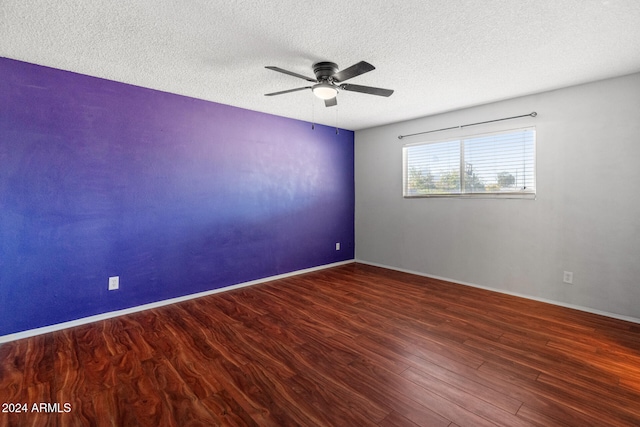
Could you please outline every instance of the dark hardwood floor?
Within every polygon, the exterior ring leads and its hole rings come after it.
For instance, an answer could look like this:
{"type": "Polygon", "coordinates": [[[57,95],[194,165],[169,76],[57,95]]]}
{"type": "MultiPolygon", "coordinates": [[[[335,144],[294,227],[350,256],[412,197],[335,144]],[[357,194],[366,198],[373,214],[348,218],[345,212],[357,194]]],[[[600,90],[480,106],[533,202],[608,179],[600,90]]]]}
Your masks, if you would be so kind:
{"type": "Polygon", "coordinates": [[[510,296],[359,264],[352,264],[194,300],[0,345],[0,403],[27,403],[27,413],[0,413],[0,426],[430,426],[640,426],[640,325],[510,296]],[[41,412],[33,411],[33,404],[51,404],[41,412]]]}

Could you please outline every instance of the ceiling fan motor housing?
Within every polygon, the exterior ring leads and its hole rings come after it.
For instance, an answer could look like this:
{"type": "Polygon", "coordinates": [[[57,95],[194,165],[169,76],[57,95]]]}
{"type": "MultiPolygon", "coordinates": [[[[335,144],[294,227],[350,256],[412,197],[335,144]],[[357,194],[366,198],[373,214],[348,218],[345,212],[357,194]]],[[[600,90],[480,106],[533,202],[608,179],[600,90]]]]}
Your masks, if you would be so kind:
{"type": "Polygon", "coordinates": [[[319,82],[326,81],[338,71],[338,67],[337,64],[330,62],[319,62],[313,65],[313,69],[316,77],[319,82]]]}

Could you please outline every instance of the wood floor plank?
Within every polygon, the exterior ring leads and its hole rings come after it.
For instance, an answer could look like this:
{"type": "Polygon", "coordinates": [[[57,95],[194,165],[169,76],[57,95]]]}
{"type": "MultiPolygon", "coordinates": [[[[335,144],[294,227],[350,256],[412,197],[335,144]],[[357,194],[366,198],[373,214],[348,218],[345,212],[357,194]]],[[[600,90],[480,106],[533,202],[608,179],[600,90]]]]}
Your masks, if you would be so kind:
{"type": "MultiPolygon", "coordinates": [[[[424,375],[419,371],[413,369],[409,369],[400,374],[405,378],[456,405],[475,415],[482,417],[498,425],[509,427],[525,427],[526,423],[515,416],[515,411],[505,410],[467,391],[454,386],[449,383],[424,375]]],[[[457,422],[462,422],[464,419],[453,419],[457,422]]]]}
{"type": "Polygon", "coordinates": [[[517,416],[527,422],[532,426],[545,427],[552,426],[561,427],[569,425],[558,420],[539,412],[532,409],[525,405],[524,405],[518,410],[517,416]]]}
{"type": "Polygon", "coordinates": [[[394,411],[377,424],[381,427],[419,427],[418,425],[405,417],[394,411]]]}
{"type": "Polygon", "coordinates": [[[579,402],[590,402],[591,408],[610,417],[614,415],[631,423],[640,418],[640,402],[635,400],[636,396],[631,395],[618,387],[610,387],[606,390],[602,388],[585,383],[577,384],[573,381],[567,379],[546,375],[539,376],[538,381],[552,387],[565,395],[579,402]]]}
{"type": "Polygon", "coordinates": [[[515,415],[523,403],[507,394],[485,385],[459,373],[453,372],[433,364],[423,364],[420,369],[410,368],[402,374],[410,373],[415,374],[411,377],[421,376],[420,383],[439,385],[444,384],[448,388],[455,388],[462,391],[462,396],[474,396],[494,406],[515,415]]]}
{"type": "MultiPolygon", "coordinates": [[[[390,389],[379,383],[380,379],[369,376],[353,368],[351,364],[358,359],[354,359],[346,365],[335,363],[335,357],[320,344],[310,342],[300,349],[321,374],[331,377],[369,399],[382,408],[394,408],[397,412],[421,426],[448,426],[448,420],[404,395],[401,391],[390,389]]],[[[367,364],[376,364],[377,360],[365,358],[367,364]]]]}
{"type": "Polygon", "coordinates": [[[364,360],[353,362],[350,367],[370,377],[380,386],[384,385],[388,392],[393,392],[401,394],[405,399],[408,398],[428,408],[442,417],[462,425],[470,425],[482,427],[487,426],[495,426],[495,424],[470,411],[407,379],[402,376],[386,370],[364,360]]]}
{"type": "Polygon", "coordinates": [[[583,426],[624,425],[617,417],[609,419],[592,408],[590,403],[584,402],[577,402],[564,394],[560,391],[537,381],[514,376],[513,374],[504,372],[501,366],[493,363],[485,363],[478,369],[486,378],[495,377],[502,379],[508,386],[509,393],[514,397],[524,402],[529,408],[565,424],[573,426],[583,426]]]}
{"type": "Polygon", "coordinates": [[[235,427],[241,427],[245,426],[252,427],[258,427],[259,425],[238,403],[235,399],[233,399],[227,391],[223,390],[202,400],[202,404],[213,414],[216,415],[219,422],[212,425],[235,427]]]}
{"type": "Polygon", "coordinates": [[[172,426],[195,425],[220,426],[422,426],[451,427],[484,426],[640,426],[640,325],[502,294],[395,271],[355,263],[218,294],[0,345],[0,402],[70,404],[69,413],[0,413],[0,426],[172,426]]]}

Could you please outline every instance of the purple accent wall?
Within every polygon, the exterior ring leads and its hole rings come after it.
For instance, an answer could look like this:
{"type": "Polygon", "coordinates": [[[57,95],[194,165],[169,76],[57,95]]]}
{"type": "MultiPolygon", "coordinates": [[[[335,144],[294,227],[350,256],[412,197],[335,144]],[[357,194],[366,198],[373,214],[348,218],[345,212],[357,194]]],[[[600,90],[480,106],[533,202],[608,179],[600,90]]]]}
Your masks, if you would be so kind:
{"type": "Polygon", "coordinates": [[[4,335],[343,260],[354,258],[354,132],[316,125],[314,131],[308,123],[11,60],[0,57],[0,335],[4,335]],[[120,275],[120,290],[108,292],[108,276],[120,275]],[[335,251],[335,242],[341,242],[341,251],[335,251]]]}

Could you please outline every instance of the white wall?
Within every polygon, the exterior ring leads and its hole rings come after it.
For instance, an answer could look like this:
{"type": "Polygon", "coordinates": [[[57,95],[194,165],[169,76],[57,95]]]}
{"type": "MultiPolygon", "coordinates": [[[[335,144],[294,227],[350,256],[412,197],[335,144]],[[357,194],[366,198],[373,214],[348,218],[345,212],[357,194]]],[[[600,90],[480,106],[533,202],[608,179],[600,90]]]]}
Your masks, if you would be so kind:
{"type": "Polygon", "coordinates": [[[356,184],[356,260],[452,279],[456,281],[636,319],[640,319],[640,73],[627,76],[548,92],[356,132],[355,180],[356,184]],[[537,128],[537,200],[512,200],[447,198],[407,199],[402,198],[402,148],[404,144],[527,126],[537,128]],[[513,120],[399,140],[400,135],[524,114],[537,111],[538,117],[513,120]],[[574,272],[574,285],[562,284],[564,270],[574,272]]]}

